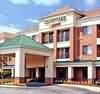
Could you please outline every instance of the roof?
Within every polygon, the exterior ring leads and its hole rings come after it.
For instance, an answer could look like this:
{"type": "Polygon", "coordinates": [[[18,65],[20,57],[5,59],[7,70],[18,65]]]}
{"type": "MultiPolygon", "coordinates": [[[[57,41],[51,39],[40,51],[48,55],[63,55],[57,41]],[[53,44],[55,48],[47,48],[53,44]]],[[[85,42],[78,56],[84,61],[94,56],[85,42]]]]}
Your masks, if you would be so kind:
{"type": "Polygon", "coordinates": [[[54,12],[50,12],[47,16],[42,17],[41,19],[47,18],[53,16],[60,15],[58,14],[63,14],[69,12],[74,12],[80,15],[83,15],[80,11],[71,7],[67,5],[68,6],[64,6],[55,10],[54,12]]]}
{"type": "Polygon", "coordinates": [[[3,43],[0,44],[0,49],[6,49],[19,48],[29,48],[42,50],[47,51],[50,49],[45,46],[39,43],[34,40],[33,41],[30,37],[23,35],[17,35],[17,36],[11,39],[7,40],[3,43]]]}
{"type": "Polygon", "coordinates": [[[86,11],[83,13],[87,16],[85,17],[91,17],[100,16],[100,8],[97,8],[97,9],[86,11]]]}

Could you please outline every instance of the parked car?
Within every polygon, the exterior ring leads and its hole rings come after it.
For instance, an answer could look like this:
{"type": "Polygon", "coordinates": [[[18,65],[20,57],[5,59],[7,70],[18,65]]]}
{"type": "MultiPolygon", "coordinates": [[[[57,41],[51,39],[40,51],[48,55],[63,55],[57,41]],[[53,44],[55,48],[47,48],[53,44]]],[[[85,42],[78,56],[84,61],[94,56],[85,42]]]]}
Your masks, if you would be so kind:
{"type": "Polygon", "coordinates": [[[31,80],[26,83],[26,86],[31,87],[36,87],[45,86],[45,83],[43,81],[39,80],[35,79],[37,80],[31,80]]]}
{"type": "Polygon", "coordinates": [[[57,84],[63,84],[64,80],[64,78],[59,78],[61,79],[55,79],[54,83],[57,84]]]}
{"type": "Polygon", "coordinates": [[[95,81],[96,86],[97,85],[100,85],[100,79],[99,79],[95,81]]]}

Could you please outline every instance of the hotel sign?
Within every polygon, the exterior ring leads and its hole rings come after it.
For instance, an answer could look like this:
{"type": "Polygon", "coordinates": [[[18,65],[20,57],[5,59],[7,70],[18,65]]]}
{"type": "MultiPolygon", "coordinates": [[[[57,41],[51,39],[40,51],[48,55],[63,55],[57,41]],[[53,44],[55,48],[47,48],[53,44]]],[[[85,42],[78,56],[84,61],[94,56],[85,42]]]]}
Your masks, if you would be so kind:
{"type": "Polygon", "coordinates": [[[47,24],[57,22],[62,22],[66,21],[66,16],[61,16],[57,17],[51,18],[47,20],[45,20],[46,25],[47,24]]]}

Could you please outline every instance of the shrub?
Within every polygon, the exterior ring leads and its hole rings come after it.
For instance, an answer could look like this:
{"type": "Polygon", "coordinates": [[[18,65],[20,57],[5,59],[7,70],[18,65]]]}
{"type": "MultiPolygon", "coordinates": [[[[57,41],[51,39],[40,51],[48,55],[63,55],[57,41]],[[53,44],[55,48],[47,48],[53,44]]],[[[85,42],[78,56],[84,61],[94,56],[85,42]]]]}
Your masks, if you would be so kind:
{"type": "MultiPolygon", "coordinates": [[[[3,71],[0,71],[0,76],[3,76],[5,79],[6,77],[10,77],[12,73],[11,73],[11,70],[3,70],[3,71]]],[[[0,77],[1,78],[1,77],[0,77]]]]}

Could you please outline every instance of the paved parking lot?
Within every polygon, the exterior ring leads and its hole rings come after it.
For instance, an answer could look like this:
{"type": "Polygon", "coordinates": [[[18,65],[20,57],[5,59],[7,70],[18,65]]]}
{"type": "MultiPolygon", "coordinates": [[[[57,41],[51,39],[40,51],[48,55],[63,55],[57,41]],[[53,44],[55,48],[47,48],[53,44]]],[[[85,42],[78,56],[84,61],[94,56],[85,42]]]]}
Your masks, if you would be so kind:
{"type": "Polygon", "coordinates": [[[0,94],[100,94],[100,93],[95,92],[84,89],[77,88],[73,87],[67,87],[53,86],[43,86],[45,87],[40,87],[26,88],[10,88],[0,87],[0,94]]]}

